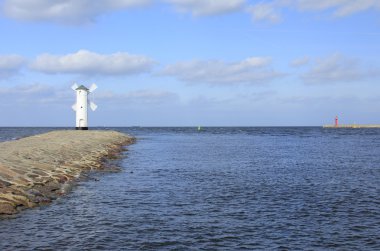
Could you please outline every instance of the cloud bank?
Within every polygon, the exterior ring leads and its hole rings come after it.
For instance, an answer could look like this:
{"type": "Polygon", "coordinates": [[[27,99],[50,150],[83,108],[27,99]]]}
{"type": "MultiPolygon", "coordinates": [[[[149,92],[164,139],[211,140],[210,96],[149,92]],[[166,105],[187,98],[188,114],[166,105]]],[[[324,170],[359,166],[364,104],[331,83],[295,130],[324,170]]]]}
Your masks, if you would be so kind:
{"type": "Polygon", "coordinates": [[[277,23],[281,21],[282,19],[276,8],[274,3],[258,3],[258,4],[251,6],[247,8],[247,12],[251,14],[254,21],[268,21],[272,23],[277,23]]]}
{"type": "Polygon", "coordinates": [[[64,23],[82,23],[91,22],[99,16],[106,13],[145,5],[151,2],[151,0],[98,0],[94,1],[90,0],[27,0],[29,1],[21,0],[5,0],[2,4],[2,12],[7,16],[14,19],[32,21],[54,21],[64,23]]]}
{"type": "MultiPolygon", "coordinates": [[[[0,87],[0,99],[5,102],[0,103],[5,106],[17,104],[25,105],[34,104],[53,104],[63,106],[69,110],[73,102],[75,102],[75,94],[69,87],[65,88],[59,88],[44,84],[34,83],[35,84],[18,85],[11,87],[0,87]]],[[[167,90],[141,89],[127,92],[117,92],[100,90],[95,94],[93,94],[97,104],[103,107],[121,107],[117,105],[125,105],[129,104],[142,105],[154,105],[178,102],[179,98],[178,94],[167,90]]]]}
{"type": "Polygon", "coordinates": [[[96,100],[101,100],[101,102],[109,103],[114,104],[161,104],[173,102],[177,101],[179,99],[178,94],[169,91],[161,90],[142,89],[142,90],[131,91],[126,93],[117,93],[109,91],[110,92],[101,92],[96,95],[96,100]]]}
{"type": "Polygon", "coordinates": [[[190,83],[205,83],[213,85],[225,85],[248,84],[255,84],[267,82],[279,77],[283,75],[275,71],[271,68],[271,59],[266,57],[251,57],[239,62],[232,62],[230,63],[218,60],[202,61],[189,61],[176,63],[168,66],[160,73],[167,76],[174,76],[183,81],[190,83]]]}
{"type": "Polygon", "coordinates": [[[164,0],[173,5],[178,10],[182,12],[189,12],[196,16],[202,16],[222,14],[236,11],[242,8],[245,3],[245,0],[164,0]]]}
{"type": "Polygon", "coordinates": [[[354,0],[275,0],[273,1],[269,1],[265,3],[259,3],[248,7],[248,11],[252,16],[255,21],[262,21],[277,22],[281,20],[281,17],[279,13],[284,8],[296,10],[302,12],[309,11],[307,12],[327,11],[331,11],[333,16],[338,17],[343,17],[358,13],[363,11],[372,10],[380,10],[380,0],[360,0],[362,1],[354,0]]]}
{"type": "MultiPolygon", "coordinates": [[[[94,1],[90,0],[58,0],[54,1],[48,0],[4,0],[2,7],[2,12],[7,16],[14,19],[32,21],[52,21],[62,23],[84,23],[93,22],[99,16],[111,12],[149,5],[154,0],[98,0],[94,1]]],[[[189,12],[197,16],[202,16],[222,14],[239,10],[241,10],[247,0],[161,0],[161,2],[169,3],[181,12],[189,12]]]]}
{"type": "Polygon", "coordinates": [[[280,5],[282,3],[289,6],[294,7],[302,11],[311,11],[328,10],[328,9],[332,10],[334,15],[340,17],[347,16],[352,14],[370,9],[380,9],[380,2],[377,0],[359,0],[361,1],[355,0],[294,0],[288,1],[283,1],[279,1],[280,5]]]}
{"type": "Polygon", "coordinates": [[[301,67],[306,65],[310,62],[310,58],[306,56],[305,57],[297,58],[293,60],[290,64],[292,67],[301,67]]]}
{"type": "Polygon", "coordinates": [[[142,73],[150,71],[155,63],[153,60],[148,57],[139,55],[133,55],[123,52],[119,52],[112,54],[100,54],[85,50],[80,50],[77,52],[72,54],[62,55],[43,54],[37,57],[30,67],[34,70],[50,74],[56,74],[60,73],[67,74],[78,74],[87,75],[91,74],[96,75],[126,75],[142,73]]]}
{"type": "Polygon", "coordinates": [[[363,66],[359,60],[354,58],[350,58],[338,53],[317,60],[309,70],[309,71],[302,75],[303,80],[307,83],[312,84],[329,84],[347,82],[351,82],[360,81],[380,76],[380,69],[372,68],[368,66],[363,66]]]}
{"type": "Polygon", "coordinates": [[[18,55],[0,55],[0,79],[4,79],[16,74],[21,68],[23,66],[25,62],[24,58],[18,55]]]}
{"type": "MultiPolygon", "coordinates": [[[[304,12],[330,11],[334,17],[342,17],[368,10],[380,10],[380,0],[374,0],[283,0],[259,1],[255,4],[251,4],[246,0],[155,0],[159,3],[166,3],[172,6],[178,11],[190,13],[195,16],[202,16],[219,15],[239,11],[241,12],[246,11],[251,14],[254,21],[268,21],[272,23],[278,23],[283,19],[281,15],[281,10],[288,9],[304,12]]],[[[93,22],[97,17],[111,12],[120,11],[136,7],[148,6],[155,2],[152,0],[58,0],[53,1],[49,0],[4,0],[1,5],[2,13],[7,17],[19,20],[32,21],[49,21],[70,24],[80,24],[93,22]]]]}
{"type": "Polygon", "coordinates": [[[54,88],[51,86],[38,83],[33,83],[35,84],[18,85],[10,87],[0,87],[0,98],[2,101],[1,106],[13,106],[17,104],[22,106],[26,105],[30,107],[30,105],[47,104],[63,104],[69,102],[71,102],[72,98],[70,90],[64,91],[54,88]]]}

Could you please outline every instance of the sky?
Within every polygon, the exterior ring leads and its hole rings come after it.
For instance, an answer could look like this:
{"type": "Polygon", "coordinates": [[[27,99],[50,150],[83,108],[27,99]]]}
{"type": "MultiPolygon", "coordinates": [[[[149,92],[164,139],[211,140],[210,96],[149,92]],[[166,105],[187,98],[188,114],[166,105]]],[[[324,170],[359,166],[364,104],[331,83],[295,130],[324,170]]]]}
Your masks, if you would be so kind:
{"type": "Polygon", "coordinates": [[[99,106],[95,112],[89,111],[89,126],[316,126],[333,123],[335,116],[339,115],[340,123],[380,124],[380,0],[167,0],[0,0],[0,126],[75,126],[75,113],[71,108],[75,100],[75,93],[70,87],[75,83],[90,86],[93,82],[99,87],[89,97],[99,106]]]}

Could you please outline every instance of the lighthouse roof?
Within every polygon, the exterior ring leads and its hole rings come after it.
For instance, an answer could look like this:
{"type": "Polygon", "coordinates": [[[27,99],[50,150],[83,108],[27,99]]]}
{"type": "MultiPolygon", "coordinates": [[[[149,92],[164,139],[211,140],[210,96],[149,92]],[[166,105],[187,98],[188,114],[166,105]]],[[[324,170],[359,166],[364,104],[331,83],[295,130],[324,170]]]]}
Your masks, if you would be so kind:
{"type": "Polygon", "coordinates": [[[83,85],[80,85],[79,87],[74,90],[84,90],[88,91],[89,89],[83,85]]]}

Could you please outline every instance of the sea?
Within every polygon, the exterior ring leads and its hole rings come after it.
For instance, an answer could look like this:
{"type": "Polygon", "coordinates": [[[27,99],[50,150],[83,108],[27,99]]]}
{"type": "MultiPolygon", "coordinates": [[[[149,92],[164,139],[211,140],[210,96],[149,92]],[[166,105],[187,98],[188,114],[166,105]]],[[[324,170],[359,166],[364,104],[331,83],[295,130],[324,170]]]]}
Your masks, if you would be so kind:
{"type": "MultiPolygon", "coordinates": [[[[138,140],[135,144],[128,146],[117,163],[121,168],[120,172],[96,172],[90,174],[91,178],[78,181],[70,193],[59,198],[49,205],[23,211],[17,217],[0,220],[0,250],[322,250],[380,250],[380,129],[325,129],[318,127],[205,127],[200,130],[196,127],[168,127],[162,128],[127,127],[123,128],[98,128],[102,130],[115,130],[135,136],[138,140]]],[[[16,140],[22,137],[54,130],[58,128],[0,128],[0,141],[16,140]]]]}

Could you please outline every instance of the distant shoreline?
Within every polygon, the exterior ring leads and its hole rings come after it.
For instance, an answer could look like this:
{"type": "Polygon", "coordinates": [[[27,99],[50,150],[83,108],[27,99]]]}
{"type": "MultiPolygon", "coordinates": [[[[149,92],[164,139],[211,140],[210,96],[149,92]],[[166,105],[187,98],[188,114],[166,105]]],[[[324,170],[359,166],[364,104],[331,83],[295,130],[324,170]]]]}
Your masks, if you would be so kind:
{"type": "Polygon", "coordinates": [[[58,196],[64,193],[71,182],[78,178],[84,171],[93,170],[107,169],[105,159],[116,158],[122,150],[124,146],[134,143],[135,139],[125,134],[113,131],[100,131],[93,130],[89,131],[59,130],[11,141],[0,143],[0,217],[15,214],[26,208],[30,208],[45,204],[50,202],[58,196]]]}

